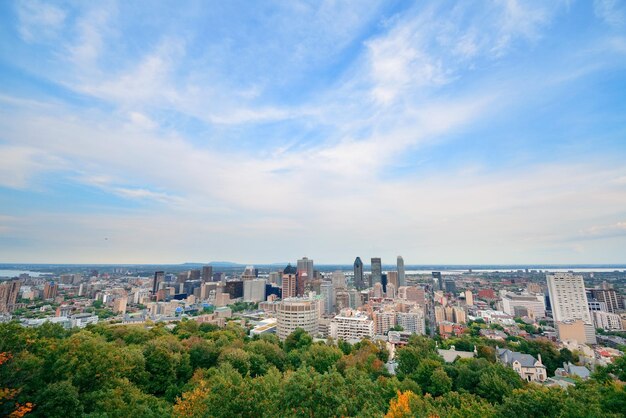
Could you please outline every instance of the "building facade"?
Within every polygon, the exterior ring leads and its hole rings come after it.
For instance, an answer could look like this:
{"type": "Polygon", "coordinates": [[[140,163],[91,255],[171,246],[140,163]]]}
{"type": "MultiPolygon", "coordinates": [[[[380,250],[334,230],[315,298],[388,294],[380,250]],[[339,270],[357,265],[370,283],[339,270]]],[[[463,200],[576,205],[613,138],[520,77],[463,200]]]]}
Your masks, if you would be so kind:
{"type": "Polygon", "coordinates": [[[300,298],[287,298],[277,303],[276,309],[277,329],[277,334],[280,340],[284,340],[293,332],[299,327],[313,336],[318,333],[319,319],[319,303],[317,300],[300,298]]]}

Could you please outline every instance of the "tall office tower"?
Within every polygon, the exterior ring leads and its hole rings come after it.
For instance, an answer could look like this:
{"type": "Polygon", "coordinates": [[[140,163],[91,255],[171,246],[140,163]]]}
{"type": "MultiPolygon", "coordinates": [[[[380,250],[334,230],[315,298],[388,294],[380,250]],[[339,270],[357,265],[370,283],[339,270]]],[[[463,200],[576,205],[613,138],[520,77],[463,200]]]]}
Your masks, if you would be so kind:
{"type": "Polygon", "coordinates": [[[621,301],[618,294],[614,289],[603,288],[601,289],[590,289],[591,296],[599,302],[604,302],[606,305],[607,311],[611,313],[617,313],[621,308],[621,301]]]}
{"type": "Polygon", "coordinates": [[[441,272],[432,272],[432,276],[434,281],[434,286],[439,290],[444,290],[444,285],[442,276],[441,272]]]}
{"type": "Polygon", "coordinates": [[[356,257],[353,267],[354,271],[354,284],[357,290],[361,290],[365,289],[364,277],[363,272],[363,264],[360,258],[361,257],[356,257]]]}
{"type": "Polygon", "coordinates": [[[186,272],[182,272],[177,274],[177,283],[185,283],[188,279],[189,273],[187,270],[186,272]]]}
{"type": "Polygon", "coordinates": [[[13,280],[11,281],[3,282],[0,286],[0,313],[6,313],[11,312],[14,310],[21,283],[19,280],[13,280]]]}
{"type": "Polygon", "coordinates": [[[308,259],[307,257],[303,257],[303,258],[297,261],[297,270],[300,276],[304,272],[308,273],[307,274],[308,280],[313,280],[314,278],[314,263],[312,259],[308,259]]]}
{"type": "Polygon", "coordinates": [[[333,271],[331,278],[332,283],[335,289],[345,289],[346,287],[346,283],[345,274],[338,270],[334,272],[333,271]]]}
{"type": "Polygon", "coordinates": [[[399,280],[399,276],[398,272],[394,271],[389,271],[386,273],[387,277],[387,285],[392,284],[396,287],[396,290],[399,286],[398,284],[399,280]]]}
{"type": "Polygon", "coordinates": [[[392,298],[392,299],[396,298],[396,286],[392,283],[388,283],[386,287],[386,297],[388,298],[392,298]]]}
{"type": "Polygon", "coordinates": [[[192,280],[200,280],[201,278],[201,270],[197,269],[191,269],[189,273],[189,279],[192,280]]]}
{"type": "Polygon", "coordinates": [[[156,295],[160,287],[160,284],[164,282],[165,274],[163,271],[156,271],[154,275],[152,290],[153,295],[156,295]]]}
{"type": "Polygon", "coordinates": [[[281,301],[277,304],[276,309],[277,326],[276,329],[279,339],[284,341],[288,336],[298,328],[301,328],[313,336],[318,333],[319,321],[319,302],[315,300],[296,298],[288,298],[281,301]]]}
{"type": "Polygon", "coordinates": [[[588,306],[588,302],[582,275],[575,275],[571,273],[555,273],[546,276],[553,315],[555,322],[580,319],[587,323],[591,323],[592,321],[588,306]]]}
{"type": "Polygon", "coordinates": [[[445,292],[448,293],[455,294],[456,292],[456,285],[454,281],[455,280],[450,279],[449,280],[445,280],[445,292]]]}
{"type": "Polygon", "coordinates": [[[43,299],[52,299],[56,297],[57,296],[58,288],[58,284],[53,281],[51,281],[45,283],[43,291],[43,299]]]}
{"type": "Polygon", "coordinates": [[[471,290],[466,290],[465,293],[466,305],[472,306],[474,303],[473,294],[471,290]]]}
{"type": "Polygon", "coordinates": [[[321,283],[320,288],[320,292],[322,296],[323,304],[323,313],[327,315],[334,313],[334,292],[333,283],[325,281],[321,283]]]}
{"type": "Polygon", "coordinates": [[[371,276],[370,281],[372,286],[376,283],[381,283],[382,267],[381,258],[371,258],[371,276]]]}
{"type": "Polygon", "coordinates": [[[212,281],[213,271],[213,267],[209,265],[207,265],[202,267],[202,281],[205,282],[210,282],[212,281]]]}
{"type": "Polygon", "coordinates": [[[297,269],[289,264],[283,271],[282,282],[282,297],[283,299],[296,297],[297,293],[297,281],[298,273],[297,269]]]}
{"type": "Polygon", "coordinates": [[[242,277],[243,280],[252,280],[257,278],[258,274],[258,270],[253,267],[255,266],[247,266],[244,270],[242,277]]]}
{"type": "Polygon", "coordinates": [[[387,274],[381,274],[381,278],[380,283],[382,284],[383,292],[386,293],[387,291],[388,278],[387,274]]]}
{"type": "Polygon", "coordinates": [[[397,259],[397,264],[398,280],[397,287],[404,286],[406,286],[404,261],[402,256],[398,256],[397,259]]]}
{"type": "Polygon", "coordinates": [[[298,275],[297,290],[297,296],[303,296],[307,288],[310,289],[312,284],[311,283],[314,279],[314,269],[313,260],[304,257],[297,261],[297,271],[298,275]]]}

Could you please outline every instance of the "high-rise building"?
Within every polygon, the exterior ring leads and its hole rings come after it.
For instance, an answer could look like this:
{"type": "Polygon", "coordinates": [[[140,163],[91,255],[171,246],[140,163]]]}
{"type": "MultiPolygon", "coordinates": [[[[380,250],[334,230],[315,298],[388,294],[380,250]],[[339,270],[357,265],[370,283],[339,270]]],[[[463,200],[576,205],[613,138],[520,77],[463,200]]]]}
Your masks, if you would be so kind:
{"type": "Polygon", "coordinates": [[[243,281],[244,286],[243,293],[243,297],[244,301],[249,302],[260,302],[266,300],[266,283],[265,279],[247,279],[243,281]]]}
{"type": "Polygon", "coordinates": [[[325,281],[320,284],[320,292],[322,296],[323,304],[323,313],[327,315],[334,313],[335,298],[334,295],[334,287],[332,282],[325,281]]]}
{"type": "Polygon", "coordinates": [[[164,282],[165,275],[164,271],[156,271],[154,274],[153,284],[152,288],[152,292],[155,296],[158,291],[162,282],[164,282]]]}
{"type": "Polygon", "coordinates": [[[589,291],[592,297],[599,302],[605,302],[606,306],[608,312],[613,313],[619,312],[622,308],[621,303],[620,296],[615,289],[605,289],[590,289],[589,291]]]}
{"type": "Polygon", "coordinates": [[[341,270],[340,272],[339,270],[332,273],[331,280],[334,288],[337,289],[345,289],[346,287],[346,282],[345,275],[341,270]]]}
{"type": "Polygon", "coordinates": [[[399,286],[398,283],[399,273],[395,271],[389,271],[386,273],[387,277],[387,284],[393,284],[396,288],[396,290],[399,286]]]}
{"type": "Polygon", "coordinates": [[[592,322],[588,306],[588,302],[582,275],[575,275],[571,273],[557,273],[547,275],[547,282],[552,309],[554,322],[580,319],[587,323],[592,322]]]}
{"type": "Polygon", "coordinates": [[[376,335],[386,335],[390,329],[396,325],[396,315],[395,311],[373,311],[373,318],[375,329],[376,335]]]}
{"type": "Polygon", "coordinates": [[[297,289],[298,273],[297,269],[289,264],[283,271],[282,280],[282,297],[283,299],[296,297],[297,293],[297,289]]]}
{"type": "Polygon", "coordinates": [[[474,304],[473,294],[471,290],[466,290],[465,293],[466,305],[471,306],[475,305],[474,304]]]}
{"type": "Polygon", "coordinates": [[[53,299],[57,296],[58,288],[58,284],[53,281],[50,281],[45,283],[43,291],[43,299],[53,299]]]}
{"type": "Polygon", "coordinates": [[[20,289],[21,283],[19,280],[13,280],[9,281],[0,283],[0,313],[6,313],[11,312],[15,309],[15,305],[17,301],[17,297],[20,289]]]}
{"type": "Polygon", "coordinates": [[[425,318],[424,313],[421,309],[417,308],[412,310],[408,312],[396,312],[396,323],[403,328],[404,331],[413,333],[414,334],[425,335],[425,318]]]}
{"type": "Polygon", "coordinates": [[[202,267],[202,281],[205,282],[210,282],[212,281],[213,271],[213,267],[209,265],[207,265],[202,267]]]}
{"type": "Polygon", "coordinates": [[[398,282],[396,286],[398,287],[406,285],[404,261],[402,256],[397,256],[397,261],[398,281],[398,282]]]}
{"type": "Polygon", "coordinates": [[[456,292],[456,283],[451,279],[447,280],[445,280],[445,292],[448,293],[455,294],[456,292]]]}
{"type": "Polygon", "coordinates": [[[201,270],[197,269],[193,269],[189,271],[189,280],[200,280],[201,278],[201,270]]]}
{"type": "Polygon", "coordinates": [[[364,277],[363,272],[363,264],[360,258],[361,257],[356,257],[353,267],[354,271],[354,284],[357,289],[357,290],[361,290],[365,289],[364,277]]]}
{"type": "Polygon", "coordinates": [[[297,270],[300,276],[303,276],[303,272],[307,274],[307,279],[309,280],[313,280],[314,278],[314,261],[311,259],[306,258],[308,257],[303,257],[303,258],[297,261],[297,270]]]}
{"type": "Polygon", "coordinates": [[[224,293],[228,293],[231,300],[232,299],[243,298],[243,290],[244,288],[242,280],[227,280],[224,285],[224,293]]]}
{"type": "Polygon", "coordinates": [[[381,273],[381,278],[380,282],[381,284],[383,289],[383,293],[385,293],[387,292],[387,288],[388,280],[387,274],[383,273],[382,275],[381,273]]]}
{"type": "Polygon", "coordinates": [[[392,283],[388,283],[386,287],[386,291],[385,294],[387,298],[392,298],[392,299],[396,298],[397,294],[396,293],[396,286],[392,283]]]}
{"type": "Polygon", "coordinates": [[[467,323],[467,316],[464,308],[457,306],[456,305],[453,309],[454,313],[454,322],[459,324],[463,324],[467,323]]]}
{"type": "Polygon", "coordinates": [[[594,323],[596,328],[601,328],[608,331],[612,330],[619,331],[623,330],[622,322],[621,317],[617,314],[608,312],[598,311],[594,311],[593,314],[594,323]]]}
{"type": "Polygon", "coordinates": [[[280,340],[284,340],[293,332],[298,328],[301,328],[313,336],[317,335],[319,323],[319,302],[315,300],[299,298],[288,298],[278,302],[276,307],[277,329],[277,334],[280,340]]]}
{"type": "Polygon", "coordinates": [[[439,290],[444,290],[444,287],[443,280],[441,272],[432,272],[433,282],[434,280],[434,286],[439,290]]]}
{"type": "Polygon", "coordinates": [[[371,258],[371,267],[370,286],[372,286],[376,283],[381,283],[382,277],[382,265],[381,258],[371,258]]]}

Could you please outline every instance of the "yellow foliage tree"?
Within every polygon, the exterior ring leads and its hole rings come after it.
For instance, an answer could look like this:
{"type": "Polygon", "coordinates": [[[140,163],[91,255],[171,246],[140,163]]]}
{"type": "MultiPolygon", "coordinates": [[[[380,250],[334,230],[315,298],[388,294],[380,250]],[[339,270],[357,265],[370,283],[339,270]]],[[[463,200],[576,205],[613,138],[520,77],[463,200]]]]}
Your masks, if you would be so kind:
{"type": "MultiPolygon", "coordinates": [[[[12,413],[7,414],[9,418],[20,418],[32,411],[34,406],[31,402],[27,402],[24,404],[20,404],[15,401],[12,413]]],[[[5,388],[0,388],[0,405],[12,401],[16,397],[19,392],[19,389],[5,388]]],[[[0,366],[4,364],[9,361],[12,357],[10,353],[0,352],[0,366]]]]}

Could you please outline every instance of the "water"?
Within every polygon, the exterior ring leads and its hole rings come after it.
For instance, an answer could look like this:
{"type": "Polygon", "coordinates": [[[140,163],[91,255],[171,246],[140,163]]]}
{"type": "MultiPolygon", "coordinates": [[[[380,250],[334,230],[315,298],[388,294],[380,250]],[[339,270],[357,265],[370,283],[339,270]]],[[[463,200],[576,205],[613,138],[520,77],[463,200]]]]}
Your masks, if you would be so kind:
{"type": "Polygon", "coordinates": [[[8,278],[18,277],[22,274],[28,274],[32,277],[40,277],[49,273],[37,272],[33,271],[15,270],[4,270],[0,269],[0,277],[5,277],[3,278],[10,277],[8,278]]]}

